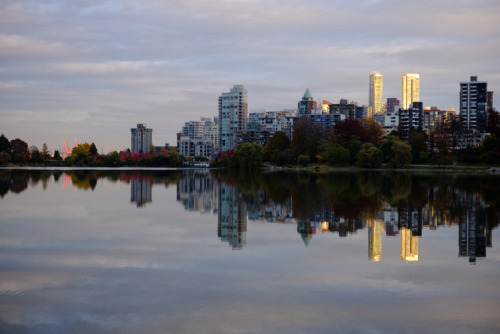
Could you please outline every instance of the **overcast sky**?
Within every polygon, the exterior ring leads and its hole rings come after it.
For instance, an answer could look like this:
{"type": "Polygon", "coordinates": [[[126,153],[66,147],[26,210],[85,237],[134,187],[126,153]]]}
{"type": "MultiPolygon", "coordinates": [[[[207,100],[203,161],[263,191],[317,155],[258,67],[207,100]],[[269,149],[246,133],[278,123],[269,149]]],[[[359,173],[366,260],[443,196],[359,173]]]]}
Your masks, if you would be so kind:
{"type": "Polygon", "coordinates": [[[412,72],[420,73],[420,96],[425,106],[437,106],[443,109],[458,108],[459,81],[468,81],[471,75],[488,82],[488,90],[500,92],[500,0],[424,0],[420,1],[390,0],[242,0],[230,1],[208,0],[18,1],[1,0],[0,6],[0,131],[10,139],[20,138],[40,148],[45,142],[51,150],[63,148],[63,140],[95,143],[100,151],[122,150],[130,147],[130,129],[140,122],[153,129],[153,144],[175,143],[175,135],[186,121],[216,116],[218,96],[236,84],[244,84],[248,91],[249,110],[258,109],[279,110],[295,107],[308,87],[316,100],[325,99],[336,103],[341,97],[367,105],[369,73],[377,71],[384,75],[384,100],[389,97],[401,98],[401,73],[412,72]]]}

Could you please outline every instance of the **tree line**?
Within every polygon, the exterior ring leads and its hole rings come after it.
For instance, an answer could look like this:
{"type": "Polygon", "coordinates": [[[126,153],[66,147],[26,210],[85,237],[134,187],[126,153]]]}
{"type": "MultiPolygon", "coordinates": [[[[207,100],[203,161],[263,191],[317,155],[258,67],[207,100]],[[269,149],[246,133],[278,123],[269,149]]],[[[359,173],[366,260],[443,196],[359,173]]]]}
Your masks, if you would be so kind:
{"type": "Polygon", "coordinates": [[[57,149],[52,157],[47,146],[44,142],[40,151],[36,146],[30,146],[24,141],[18,138],[9,141],[3,133],[0,137],[0,165],[4,166],[10,164],[20,165],[43,166],[47,165],[54,166],[69,166],[110,167],[133,166],[172,167],[177,167],[182,165],[184,158],[175,151],[163,149],[162,151],[155,153],[148,153],[132,154],[129,150],[120,152],[114,151],[107,154],[99,154],[95,143],[83,143],[73,148],[70,156],[63,158],[57,149]]]}

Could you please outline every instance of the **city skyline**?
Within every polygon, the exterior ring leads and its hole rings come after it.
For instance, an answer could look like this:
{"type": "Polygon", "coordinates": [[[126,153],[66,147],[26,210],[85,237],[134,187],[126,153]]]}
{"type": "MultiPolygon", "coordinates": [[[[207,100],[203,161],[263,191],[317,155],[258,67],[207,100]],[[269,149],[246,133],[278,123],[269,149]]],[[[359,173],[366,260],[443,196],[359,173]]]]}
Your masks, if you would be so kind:
{"type": "Polygon", "coordinates": [[[420,98],[425,106],[459,109],[459,83],[474,75],[488,82],[488,90],[498,91],[500,84],[500,65],[497,60],[500,26],[496,16],[500,9],[500,3],[492,1],[445,1],[417,3],[397,3],[390,1],[329,2],[323,1],[249,1],[205,3],[201,1],[161,2],[145,0],[139,4],[131,1],[45,2],[3,1],[0,7],[3,19],[0,23],[0,114],[3,120],[0,130],[8,139],[20,138],[40,148],[44,142],[52,150],[63,148],[63,141],[95,142],[99,152],[127,149],[130,144],[130,128],[139,123],[145,123],[154,130],[153,145],[175,144],[176,134],[186,121],[217,115],[217,98],[233,84],[243,84],[248,91],[248,112],[257,109],[279,110],[294,108],[308,87],[319,102],[324,98],[335,103],[342,98],[368,105],[366,78],[375,68],[384,74],[384,101],[389,97],[401,98],[401,73],[418,72],[423,80],[420,98]],[[422,23],[408,26],[408,20],[422,23]],[[385,21],[383,26],[374,23],[385,21]]]}

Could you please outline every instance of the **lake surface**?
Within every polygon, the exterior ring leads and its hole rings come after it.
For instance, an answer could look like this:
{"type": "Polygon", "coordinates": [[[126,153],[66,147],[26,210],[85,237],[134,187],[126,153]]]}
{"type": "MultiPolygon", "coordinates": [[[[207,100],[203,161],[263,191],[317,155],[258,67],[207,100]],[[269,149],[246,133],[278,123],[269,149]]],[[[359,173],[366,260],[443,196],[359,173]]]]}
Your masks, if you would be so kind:
{"type": "Polygon", "coordinates": [[[500,177],[451,174],[422,175],[397,173],[339,173],[319,174],[295,173],[250,174],[192,171],[25,171],[0,170],[0,333],[455,333],[500,333],[500,177]]]}

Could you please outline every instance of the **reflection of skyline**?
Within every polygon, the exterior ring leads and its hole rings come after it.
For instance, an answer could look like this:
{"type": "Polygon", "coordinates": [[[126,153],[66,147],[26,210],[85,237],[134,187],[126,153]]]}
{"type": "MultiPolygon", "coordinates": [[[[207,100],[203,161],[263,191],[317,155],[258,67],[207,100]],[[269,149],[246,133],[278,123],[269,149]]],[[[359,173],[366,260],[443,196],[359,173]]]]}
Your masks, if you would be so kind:
{"type": "Polygon", "coordinates": [[[131,182],[131,202],[135,202],[137,205],[137,207],[142,207],[146,206],[146,203],[152,202],[152,193],[151,180],[147,179],[132,179],[131,182]]]}
{"type": "Polygon", "coordinates": [[[486,209],[484,205],[477,194],[471,194],[468,196],[462,196],[463,208],[458,220],[459,232],[459,257],[469,257],[469,263],[476,263],[476,259],[486,257],[486,247],[491,247],[491,230],[487,234],[486,221],[486,209]]]}
{"type": "Polygon", "coordinates": [[[369,243],[368,247],[369,253],[369,258],[373,261],[377,262],[381,260],[382,256],[382,232],[385,228],[385,224],[382,220],[371,219],[368,223],[368,231],[369,243]]]}
{"type": "MultiPolygon", "coordinates": [[[[457,220],[444,216],[429,202],[424,201],[422,205],[418,206],[409,198],[402,198],[394,204],[383,202],[380,211],[371,219],[355,218],[348,218],[336,216],[335,205],[329,205],[326,200],[322,205],[314,204],[314,211],[307,217],[298,217],[293,210],[293,196],[278,204],[274,203],[262,188],[251,194],[241,194],[235,185],[223,182],[194,181],[193,179],[184,179],[179,182],[177,198],[182,202],[186,210],[207,211],[205,206],[196,204],[196,199],[190,198],[208,195],[212,197],[211,205],[215,205],[217,198],[219,204],[217,209],[211,211],[218,214],[218,237],[223,241],[227,242],[235,249],[242,249],[246,243],[247,221],[262,221],[268,223],[288,224],[293,222],[297,225],[296,230],[305,246],[309,246],[315,234],[322,233],[334,233],[341,237],[347,237],[368,226],[368,255],[370,260],[377,262],[382,260],[382,251],[383,235],[388,238],[398,236],[401,240],[401,261],[414,262],[419,260],[419,239],[422,235],[422,230],[424,226],[431,230],[435,230],[441,226],[457,225],[457,220]],[[197,184],[211,185],[204,187],[193,186],[197,184]],[[196,193],[205,191],[205,195],[196,193]]],[[[485,252],[475,246],[482,243],[482,240],[471,232],[468,235],[468,252],[476,250],[475,256],[482,256],[485,252]]],[[[487,219],[483,217],[483,228],[487,219]]],[[[456,196],[463,196],[459,192],[456,196]]]]}
{"type": "Polygon", "coordinates": [[[210,176],[208,173],[200,173],[193,176],[182,178],[177,184],[177,201],[181,202],[186,211],[198,211],[202,213],[217,213],[219,203],[218,198],[219,196],[218,181],[210,176]]]}
{"type": "Polygon", "coordinates": [[[18,194],[38,184],[45,189],[51,177],[64,189],[79,191],[99,191],[100,180],[131,183],[131,200],[141,207],[152,201],[151,187],[158,184],[176,184],[178,200],[186,210],[219,214],[218,236],[236,249],[246,246],[247,221],[258,221],[283,224],[297,224],[297,231],[305,244],[313,243],[315,234],[333,233],[341,237],[349,237],[368,227],[368,253],[371,260],[382,260],[382,237],[385,230],[385,237],[401,236],[401,258],[407,261],[418,259],[419,241],[423,229],[435,230],[445,226],[456,226],[458,236],[458,256],[468,258],[471,263],[486,256],[487,247],[492,247],[491,229],[498,225],[499,207],[495,189],[496,180],[489,177],[450,177],[397,176],[346,174],[336,174],[320,175],[284,173],[267,175],[264,179],[257,176],[230,178],[218,174],[215,178],[213,172],[183,171],[154,172],[81,170],[71,171],[17,171],[5,170],[0,172],[0,196],[10,193],[18,194]],[[225,188],[225,200],[219,199],[222,183],[225,188]],[[219,209],[224,202],[224,210],[219,209]]]}
{"type": "Polygon", "coordinates": [[[219,197],[218,232],[218,236],[221,240],[229,243],[233,249],[242,249],[246,243],[247,221],[247,215],[246,206],[235,187],[223,183],[219,185],[220,192],[219,197]]]}
{"type": "Polygon", "coordinates": [[[418,261],[419,243],[418,244],[419,238],[417,235],[413,235],[413,231],[410,229],[402,226],[401,233],[401,260],[404,260],[408,262],[414,262],[418,261]]]}

